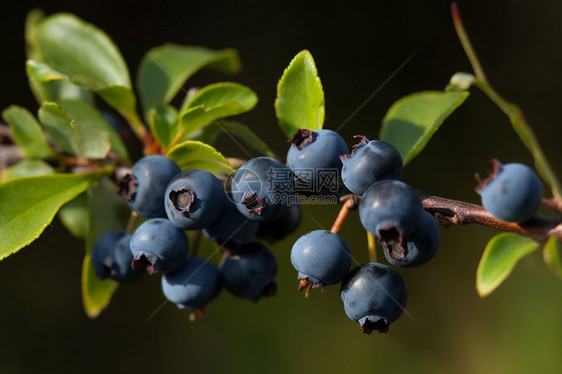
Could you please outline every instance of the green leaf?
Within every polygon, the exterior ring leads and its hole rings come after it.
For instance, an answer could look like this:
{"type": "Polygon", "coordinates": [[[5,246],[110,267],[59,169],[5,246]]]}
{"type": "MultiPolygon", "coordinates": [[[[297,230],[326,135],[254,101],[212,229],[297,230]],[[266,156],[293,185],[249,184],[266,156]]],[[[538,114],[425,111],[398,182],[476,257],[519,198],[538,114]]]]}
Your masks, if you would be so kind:
{"type": "Polygon", "coordinates": [[[45,175],[54,174],[55,170],[52,166],[41,160],[22,160],[13,165],[6,169],[0,172],[0,180],[2,183],[24,177],[38,176],[45,175]]]}
{"type": "Polygon", "coordinates": [[[100,29],[71,14],[60,13],[47,17],[40,22],[35,33],[35,40],[42,62],[28,61],[28,75],[32,76],[39,82],[54,80],[67,80],[74,84],[88,89],[100,95],[109,105],[113,107],[126,117],[137,135],[142,136],[145,131],[136,113],[136,100],[132,88],[127,67],[118,49],[111,39],[100,29]]]}
{"type": "Polygon", "coordinates": [[[555,236],[551,236],[548,240],[543,249],[543,258],[545,263],[552,271],[556,276],[562,279],[562,259],[560,255],[557,238],[555,236]]]}
{"type": "Polygon", "coordinates": [[[234,121],[217,121],[203,128],[201,132],[194,139],[198,140],[204,143],[213,144],[218,136],[222,133],[227,134],[230,138],[235,137],[242,141],[255,150],[268,157],[277,158],[275,154],[264,141],[249,128],[246,126],[234,121]]]}
{"type": "Polygon", "coordinates": [[[83,174],[59,174],[22,178],[0,185],[0,236],[2,244],[0,248],[0,260],[19,250],[39,237],[43,231],[50,223],[56,213],[63,204],[72,199],[85,190],[93,180],[98,179],[109,171],[102,170],[91,173],[83,174]]]}
{"type": "Polygon", "coordinates": [[[83,101],[73,100],[62,100],[58,103],[67,111],[74,121],[77,127],[81,128],[96,129],[110,134],[111,149],[127,162],[130,162],[129,156],[126,147],[115,129],[95,107],[83,101]]]}
{"type": "Polygon", "coordinates": [[[169,105],[164,106],[160,106],[154,109],[151,109],[149,113],[149,122],[152,133],[165,151],[166,150],[177,133],[179,121],[179,115],[176,109],[169,105]]]}
{"type": "Polygon", "coordinates": [[[445,119],[468,97],[469,93],[465,91],[457,92],[424,91],[408,95],[395,102],[388,111],[383,121],[380,138],[390,143],[396,147],[402,156],[405,165],[420,153],[445,119]]]}
{"type": "Polygon", "coordinates": [[[234,170],[232,167],[222,154],[210,145],[197,141],[189,140],[175,146],[167,153],[167,156],[178,164],[182,170],[197,168],[206,170],[214,174],[229,173],[234,170]]]}
{"type": "Polygon", "coordinates": [[[511,233],[503,233],[493,237],[488,243],[478,266],[476,287],[479,294],[482,297],[486,296],[498,287],[508,276],[511,272],[513,268],[519,260],[539,247],[539,243],[530,238],[511,233]]]}
{"type": "Polygon", "coordinates": [[[92,185],[88,190],[89,210],[90,214],[89,219],[89,229],[86,241],[86,253],[83,264],[82,273],[82,295],[84,307],[87,314],[90,318],[95,318],[109,303],[112,296],[118,285],[117,283],[111,280],[100,281],[96,276],[90,261],[91,252],[98,239],[107,232],[111,230],[124,230],[126,226],[127,220],[130,214],[130,210],[124,202],[117,195],[115,186],[108,178],[104,178],[99,181],[92,183],[92,185]]]}
{"type": "Polygon", "coordinates": [[[234,83],[222,82],[209,85],[201,89],[197,93],[188,104],[186,110],[182,113],[178,133],[176,136],[176,141],[180,141],[185,140],[188,135],[198,129],[212,122],[225,117],[243,113],[252,109],[257,103],[257,95],[250,88],[234,83]]]}
{"type": "Polygon", "coordinates": [[[56,103],[44,102],[39,110],[39,119],[55,143],[65,151],[76,155],[80,157],[92,159],[104,159],[111,148],[111,137],[109,132],[94,128],[88,127],[88,123],[76,123],[67,111],[56,103]]]}
{"type": "Polygon", "coordinates": [[[145,112],[164,104],[168,104],[183,86],[189,77],[202,68],[209,67],[228,73],[234,73],[240,71],[240,62],[236,50],[230,49],[215,51],[201,47],[185,46],[166,44],[150,50],[144,57],[140,65],[138,75],[138,85],[141,99],[145,112]]]}
{"type": "Polygon", "coordinates": [[[2,117],[10,126],[12,135],[15,141],[20,147],[22,153],[25,157],[48,158],[54,156],[54,154],[47,142],[42,129],[40,125],[32,114],[27,109],[13,105],[2,111],[2,117]]]}
{"type": "Polygon", "coordinates": [[[42,10],[38,9],[33,9],[26,15],[25,26],[26,55],[27,57],[32,59],[36,59],[40,58],[35,39],[38,25],[43,20],[45,16],[42,10]]]}
{"type": "Polygon", "coordinates": [[[67,228],[70,233],[75,237],[85,239],[88,232],[89,220],[89,211],[88,198],[86,193],[82,193],[75,198],[62,206],[59,211],[58,216],[63,225],[67,228]]]}
{"type": "Polygon", "coordinates": [[[317,130],[322,128],[324,120],[324,94],[321,82],[312,56],[309,51],[303,50],[296,55],[284,72],[278,83],[277,90],[277,97],[275,103],[275,110],[281,129],[288,139],[292,138],[299,128],[305,128],[311,130],[317,130]]]}

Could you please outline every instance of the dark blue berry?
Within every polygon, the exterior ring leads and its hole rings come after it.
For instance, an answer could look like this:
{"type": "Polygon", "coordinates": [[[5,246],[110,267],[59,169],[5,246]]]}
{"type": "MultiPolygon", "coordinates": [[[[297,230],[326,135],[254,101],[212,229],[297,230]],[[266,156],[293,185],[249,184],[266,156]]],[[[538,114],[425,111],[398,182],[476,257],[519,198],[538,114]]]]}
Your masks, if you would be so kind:
{"type": "Polygon", "coordinates": [[[404,246],[397,241],[390,246],[382,243],[384,254],[388,261],[393,265],[400,267],[412,267],[421,265],[427,262],[434,257],[440,242],[440,235],[438,225],[436,219],[429,213],[424,211],[419,225],[415,231],[406,238],[406,243],[404,246]]]}
{"type": "Polygon", "coordinates": [[[174,177],[168,186],[165,192],[165,205],[166,213],[171,222],[179,228],[186,230],[196,230],[201,229],[209,225],[217,218],[221,211],[225,194],[221,183],[214,175],[207,171],[199,169],[190,169],[182,172],[174,177]]]}
{"type": "Polygon", "coordinates": [[[518,163],[501,164],[498,160],[493,160],[493,169],[490,173],[490,177],[475,189],[481,195],[483,207],[496,218],[503,221],[521,223],[529,219],[535,213],[539,206],[543,195],[543,188],[540,180],[533,170],[525,165],[518,163]]]}
{"type": "Polygon", "coordinates": [[[251,237],[255,235],[259,227],[260,223],[256,221],[249,219],[242,215],[230,198],[225,195],[223,197],[223,206],[221,212],[215,221],[203,229],[203,234],[209,239],[216,242],[230,246],[234,246],[245,243],[251,237]]]}
{"type": "Polygon", "coordinates": [[[407,299],[407,292],[405,283],[400,274],[390,267],[379,263],[367,263],[355,268],[346,276],[341,285],[340,296],[346,313],[351,320],[359,322],[364,333],[369,334],[374,330],[384,333],[389,333],[391,324],[400,317],[406,305],[407,299]]]}
{"type": "Polygon", "coordinates": [[[226,288],[233,294],[238,297],[250,299],[251,301],[256,302],[263,296],[273,296],[276,292],[276,287],[275,276],[277,272],[277,263],[275,258],[269,249],[263,245],[257,242],[248,242],[230,253],[224,262],[222,270],[226,288]]]}
{"type": "Polygon", "coordinates": [[[136,162],[132,169],[131,173],[122,178],[118,185],[118,193],[128,204],[134,210],[141,216],[152,218],[166,216],[163,197],[167,186],[173,177],[181,171],[178,165],[170,159],[164,156],[157,155],[153,155],[142,158],[136,162]]]}
{"type": "Polygon", "coordinates": [[[133,268],[145,268],[150,275],[156,272],[170,272],[179,268],[187,258],[189,249],[189,244],[187,236],[184,232],[171,223],[168,219],[160,218],[154,218],[146,221],[138,227],[131,238],[130,249],[134,259],[132,263],[133,268]]]}
{"type": "Polygon", "coordinates": [[[359,205],[359,213],[361,222],[366,230],[377,237],[379,241],[389,246],[396,242],[405,244],[406,237],[413,233],[418,226],[420,222],[423,211],[421,202],[416,191],[404,182],[393,180],[385,180],[374,184],[364,192],[359,205]]]}
{"type": "Polygon", "coordinates": [[[362,194],[373,184],[382,180],[395,179],[400,179],[402,174],[403,166],[402,158],[396,148],[389,143],[379,140],[368,141],[365,136],[355,136],[362,138],[361,142],[355,145],[352,150],[351,154],[340,157],[343,164],[341,175],[343,182],[348,189],[356,194],[362,194]]]}
{"type": "Polygon", "coordinates": [[[278,241],[295,232],[299,228],[302,218],[302,210],[300,204],[297,202],[290,205],[281,216],[272,221],[264,222],[260,222],[258,230],[255,236],[270,241],[278,241]]]}
{"type": "Polygon", "coordinates": [[[189,257],[180,268],[173,272],[167,273],[162,276],[162,290],[166,298],[170,301],[174,303],[180,308],[186,308],[190,310],[203,308],[219,295],[223,285],[223,280],[220,272],[216,266],[208,260],[203,258],[189,257]]]}
{"type": "Polygon", "coordinates": [[[248,161],[239,168],[233,178],[231,186],[232,197],[240,212],[245,216],[253,220],[260,221],[272,220],[280,216],[289,204],[293,196],[292,179],[291,171],[282,163],[272,158],[266,157],[258,157],[248,161]]]}
{"type": "Polygon", "coordinates": [[[342,165],[339,156],[347,154],[347,147],[345,142],[341,136],[334,131],[323,129],[314,131],[303,129],[299,129],[291,141],[292,144],[287,154],[287,163],[289,167],[298,178],[302,181],[310,184],[317,185],[319,181],[314,179],[321,178],[322,169],[326,169],[330,171],[335,171],[338,175],[342,165]]]}
{"type": "Polygon", "coordinates": [[[347,243],[338,235],[326,230],[317,230],[308,233],[300,237],[293,246],[291,252],[291,261],[294,267],[298,272],[298,277],[301,281],[299,285],[299,291],[311,285],[311,288],[322,287],[340,282],[347,273],[351,265],[351,251],[347,243]]]}
{"type": "Polygon", "coordinates": [[[120,282],[126,282],[134,280],[141,276],[145,272],[141,269],[133,269],[131,265],[133,257],[130,251],[130,246],[131,234],[120,230],[114,230],[106,233],[97,241],[92,250],[91,257],[91,262],[94,268],[96,275],[100,280],[111,279],[120,282]]]}

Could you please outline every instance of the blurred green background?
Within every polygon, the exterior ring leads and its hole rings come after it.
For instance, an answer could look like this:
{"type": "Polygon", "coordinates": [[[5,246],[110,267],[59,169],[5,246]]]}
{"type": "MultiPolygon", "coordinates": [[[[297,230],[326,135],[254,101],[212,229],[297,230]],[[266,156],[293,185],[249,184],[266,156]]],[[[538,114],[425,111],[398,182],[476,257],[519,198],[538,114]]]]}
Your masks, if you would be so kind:
{"type": "MultiPolygon", "coordinates": [[[[338,206],[304,206],[304,221],[298,233],[271,248],[279,261],[278,295],[255,304],[224,294],[208,308],[206,317],[191,324],[186,313],[168,303],[147,321],[164,300],[158,275],[119,288],[108,309],[92,321],[83,312],[80,291],[80,273],[85,246],[65,231],[56,218],[38,241],[0,263],[0,373],[114,373],[133,372],[184,373],[264,372],[341,373],[377,372],[454,373],[552,373],[561,371],[562,329],[562,282],[547,270],[538,251],[522,260],[507,281],[489,297],[480,300],[474,288],[475,272],[482,250],[495,231],[477,226],[442,228],[442,242],[435,260],[420,268],[400,270],[409,288],[408,313],[393,324],[391,335],[362,335],[357,324],[347,318],[340,303],[338,287],[328,287],[323,296],[316,292],[308,299],[296,292],[297,280],[289,258],[290,247],[297,237],[321,225],[328,229],[338,212],[338,206]]],[[[351,147],[355,133],[376,137],[384,114],[393,101],[413,91],[444,88],[453,73],[470,69],[453,29],[447,1],[408,1],[286,2],[180,1],[174,2],[120,1],[77,2],[57,0],[40,2],[11,2],[0,12],[1,77],[0,108],[16,103],[34,111],[38,108],[26,84],[23,31],[25,14],[32,8],[40,7],[48,14],[60,11],[72,12],[105,30],[121,49],[134,78],[141,56],[151,47],[168,42],[206,46],[212,48],[237,47],[242,58],[243,72],[232,77],[204,71],[187,83],[198,87],[219,80],[232,80],[252,87],[261,99],[255,110],[238,118],[254,129],[281,156],[288,147],[276,123],[273,107],[277,81],[290,60],[299,50],[310,49],[316,61],[326,96],[326,128],[336,129],[414,52],[414,58],[340,131],[351,147]]],[[[520,105],[557,173],[561,176],[559,112],[562,54],[561,2],[500,1],[459,1],[462,16],[490,81],[502,95],[520,105]]],[[[406,168],[403,179],[417,188],[442,196],[478,203],[473,173],[485,174],[490,159],[531,164],[531,158],[512,131],[508,119],[479,92],[474,90],[469,100],[450,117],[429,144],[427,149],[406,168]]],[[[354,212],[340,232],[350,245],[357,260],[367,262],[366,237],[354,212]]],[[[245,155],[224,137],[217,147],[228,156],[245,155]]]]}

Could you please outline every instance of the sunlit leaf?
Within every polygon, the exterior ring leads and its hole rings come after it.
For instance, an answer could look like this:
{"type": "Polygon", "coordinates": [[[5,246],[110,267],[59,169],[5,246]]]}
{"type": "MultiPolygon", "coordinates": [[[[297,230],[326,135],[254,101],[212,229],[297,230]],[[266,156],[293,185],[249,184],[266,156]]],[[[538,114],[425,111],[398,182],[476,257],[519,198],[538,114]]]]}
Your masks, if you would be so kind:
{"type": "Polygon", "coordinates": [[[189,140],[175,146],[167,153],[167,156],[178,164],[182,170],[197,168],[206,170],[214,174],[229,173],[233,171],[232,167],[222,154],[210,145],[197,141],[189,140]]]}
{"type": "Polygon", "coordinates": [[[469,94],[467,91],[452,92],[430,91],[424,91],[408,95],[395,102],[388,111],[383,121],[380,138],[394,145],[400,153],[405,165],[422,151],[430,139],[444,121],[456,108],[462,104],[469,94]]]}
{"type": "Polygon", "coordinates": [[[539,247],[539,243],[530,238],[511,233],[503,233],[495,236],[490,240],[485,249],[477,269],[477,278],[476,287],[479,294],[482,297],[486,296],[498,287],[508,276],[511,272],[513,268],[519,260],[539,247]]]}
{"type": "Polygon", "coordinates": [[[4,183],[13,180],[20,178],[27,177],[54,174],[55,170],[52,166],[41,160],[22,160],[5,169],[0,172],[0,182],[4,183]]]}
{"type": "Polygon", "coordinates": [[[88,190],[89,212],[89,228],[86,240],[86,252],[83,264],[82,273],[82,295],[84,307],[87,314],[90,318],[95,318],[109,304],[111,297],[116,289],[118,284],[111,280],[100,281],[95,275],[94,269],[90,261],[91,252],[98,239],[107,232],[111,230],[123,230],[125,229],[130,210],[124,202],[117,196],[115,185],[107,178],[103,178],[102,180],[94,182],[88,190]]]}
{"type": "Polygon", "coordinates": [[[562,259],[560,255],[559,247],[557,239],[554,235],[548,239],[548,240],[543,249],[543,257],[544,261],[547,265],[553,272],[556,276],[562,279],[562,259]]]}
{"type": "Polygon", "coordinates": [[[179,115],[176,109],[169,105],[164,106],[160,106],[149,111],[149,122],[152,133],[164,149],[166,150],[177,133],[179,121],[179,115]]]}
{"type": "Polygon", "coordinates": [[[166,44],[149,50],[141,62],[138,74],[138,85],[143,106],[145,112],[164,104],[168,104],[184,85],[188,78],[202,68],[207,67],[229,73],[234,73],[240,70],[240,63],[237,52],[233,49],[228,49],[216,51],[201,47],[185,46],[170,44],[166,44]]]}
{"type": "Polygon", "coordinates": [[[0,236],[0,260],[17,251],[37,239],[49,224],[61,206],[86,190],[92,181],[99,178],[109,171],[104,170],[83,174],[57,174],[22,178],[0,185],[0,236]]]}
{"type": "Polygon", "coordinates": [[[30,112],[26,109],[18,106],[13,105],[2,111],[2,117],[10,126],[13,139],[18,144],[23,155],[27,157],[38,158],[47,158],[53,156],[54,154],[47,142],[41,126],[30,112]]]}
{"type": "Polygon", "coordinates": [[[312,56],[309,51],[303,50],[295,56],[284,72],[278,83],[277,90],[277,97],[275,103],[275,107],[276,113],[281,129],[288,139],[292,138],[299,128],[305,128],[311,130],[321,129],[324,121],[324,95],[321,82],[312,56]]]}

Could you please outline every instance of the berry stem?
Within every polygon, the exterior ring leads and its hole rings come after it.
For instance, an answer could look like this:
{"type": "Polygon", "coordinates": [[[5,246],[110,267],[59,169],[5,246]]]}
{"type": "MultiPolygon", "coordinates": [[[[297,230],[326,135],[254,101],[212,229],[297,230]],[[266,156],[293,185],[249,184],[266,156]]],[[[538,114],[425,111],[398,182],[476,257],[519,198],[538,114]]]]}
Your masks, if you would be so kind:
{"type": "Polygon", "coordinates": [[[551,189],[554,197],[560,201],[562,198],[562,188],[547,159],[532,129],[526,120],[520,108],[516,105],[508,101],[498,94],[488,81],[464,27],[460,17],[457,5],[453,2],[451,5],[451,13],[455,29],[462,46],[473,68],[476,78],[474,85],[487,95],[509,119],[514,130],[532,155],[539,175],[547,182],[551,189]]]}
{"type": "Polygon", "coordinates": [[[133,210],[132,210],[128,221],[126,227],[126,232],[131,233],[133,233],[135,228],[136,222],[139,216],[137,212],[133,210]]]}
{"type": "Polygon", "coordinates": [[[481,206],[465,202],[434,196],[418,191],[424,209],[435,216],[441,225],[447,227],[451,224],[458,225],[463,225],[472,223],[476,223],[499,230],[511,232],[541,240],[546,239],[551,236],[555,236],[562,242],[562,216],[549,217],[541,215],[536,215],[524,223],[518,224],[499,220],[495,218],[481,206]]]}
{"type": "Polygon", "coordinates": [[[369,261],[372,262],[377,262],[376,246],[376,242],[375,237],[374,235],[368,232],[365,233],[367,233],[367,237],[369,256],[369,261]]]}
{"type": "Polygon", "coordinates": [[[344,203],[332,227],[330,231],[335,234],[337,234],[346,218],[349,212],[353,207],[354,203],[352,199],[347,199],[344,203]]]}

